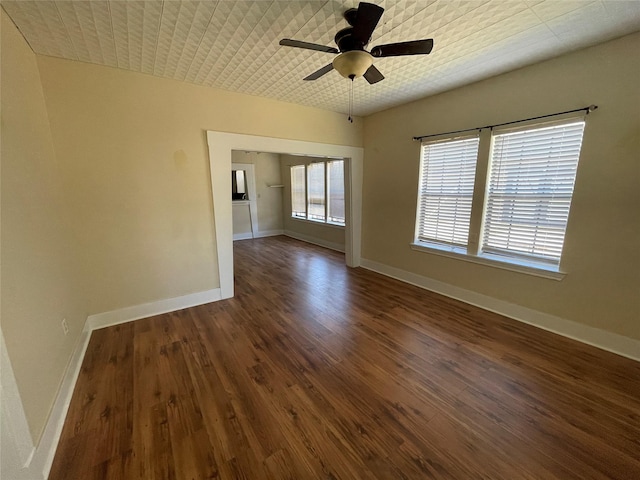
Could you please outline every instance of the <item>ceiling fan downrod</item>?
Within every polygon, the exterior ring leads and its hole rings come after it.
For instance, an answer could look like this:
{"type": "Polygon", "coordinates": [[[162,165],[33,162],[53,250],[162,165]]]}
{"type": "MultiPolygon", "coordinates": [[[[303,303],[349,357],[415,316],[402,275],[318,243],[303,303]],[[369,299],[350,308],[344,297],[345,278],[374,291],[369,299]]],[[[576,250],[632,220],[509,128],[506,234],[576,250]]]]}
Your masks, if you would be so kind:
{"type": "Polygon", "coordinates": [[[352,115],[353,111],[353,106],[354,86],[354,80],[355,76],[351,77],[350,76],[351,82],[349,96],[349,104],[348,121],[353,124],[353,119],[352,115]]]}

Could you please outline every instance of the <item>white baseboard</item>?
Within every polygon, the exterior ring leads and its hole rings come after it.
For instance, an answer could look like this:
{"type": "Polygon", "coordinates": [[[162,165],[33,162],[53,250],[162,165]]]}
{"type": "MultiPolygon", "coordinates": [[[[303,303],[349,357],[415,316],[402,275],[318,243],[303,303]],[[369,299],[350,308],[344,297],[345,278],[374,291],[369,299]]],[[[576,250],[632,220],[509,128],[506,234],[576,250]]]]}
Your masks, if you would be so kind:
{"type": "Polygon", "coordinates": [[[92,315],[88,317],[85,329],[91,331],[102,328],[165,313],[221,300],[221,292],[219,288],[214,289],[187,295],[162,300],[92,315]]]}
{"type": "MultiPolygon", "coordinates": [[[[3,435],[3,441],[8,440],[11,445],[3,445],[3,456],[8,449],[18,458],[2,458],[3,474],[14,480],[40,480],[48,478],[49,473],[75,386],[91,332],[83,331],[78,339],[77,343],[66,369],[53,406],[38,445],[34,448],[23,407],[19,397],[12,394],[14,386],[17,394],[17,386],[12,374],[10,361],[3,347],[2,377],[3,427],[10,428],[9,437],[3,435]],[[9,418],[5,419],[5,413],[9,418]]],[[[4,338],[2,342],[4,348],[4,338]]]]}
{"type": "Polygon", "coordinates": [[[284,230],[280,229],[278,230],[269,230],[261,231],[257,232],[254,236],[254,238],[259,238],[275,236],[282,235],[284,234],[284,230]]]}
{"type": "Polygon", "coordinates": [[[285,230],[283,234],[292,238],[316,245],[343,253],[345,252],[345,246],[342,244],[327,241],[314,237],[289,230],[285,230]]]}
{"type": "Polygon", "coordinates": [[[251,232],[247,232],[245,233],[233,234],[233,241],[249,239],[255,238],[251,232]]]}
{"type": "Polygon", "coordinates": [[[33,478],[43,478],[31,473],[29,467],[35,452],[35,448],[31,435],[11,363],[7,350],[2,330],[0,328],[0,403],[2,407],[0,415],[0,477],[20,479],[33,478]]]}
{"type": "Polygon", "coordinates": [[[434,292],[505,316],[537,327],[631,359],[640,361],[640,341],[538,311],[481,294],[416,274],[370,260],[362,259],[361,266],[367,269],[434,292]]]}
{"type": "Polygon", "coordinates": [[[273,236],[282,235],[284,234],[284,230],[267,230],[263,231],[259,231],[253,234],[251,232],[236,234],[233,235],[233,241],[251,239],[256,238],[260,238],[273,236]]]}
{"type": "Polygon", "coordinates": [[[34,472],[41,472],[44,479],[48,478],[63,427],[76,383],[90,338],[91,332],[87,331],[85,322],[85,328],[79,338],[71,358],[67,366],[60,388],[39,443],[36,450],[29,468],[34,472]]]}

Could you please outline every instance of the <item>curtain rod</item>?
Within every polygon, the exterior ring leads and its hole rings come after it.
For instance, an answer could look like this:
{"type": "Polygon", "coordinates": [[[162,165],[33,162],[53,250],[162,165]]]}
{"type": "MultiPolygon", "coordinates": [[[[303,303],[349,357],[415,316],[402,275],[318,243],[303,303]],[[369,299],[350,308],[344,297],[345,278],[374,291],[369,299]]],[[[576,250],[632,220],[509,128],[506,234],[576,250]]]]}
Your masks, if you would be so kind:
{"type": "Polygon", "coordinates": [[[427,138],[445,135],[449,135],[485,129],[492,129],[496,127],[544,118],[584,111],[588,114],[599,107],[596,105],[589,105],[589,106],[572,110],[550,114],[508,122],[480,127],[466,129],[436,134],[418,136],[414,136],[412,140],[418,141],[427,138]]]}

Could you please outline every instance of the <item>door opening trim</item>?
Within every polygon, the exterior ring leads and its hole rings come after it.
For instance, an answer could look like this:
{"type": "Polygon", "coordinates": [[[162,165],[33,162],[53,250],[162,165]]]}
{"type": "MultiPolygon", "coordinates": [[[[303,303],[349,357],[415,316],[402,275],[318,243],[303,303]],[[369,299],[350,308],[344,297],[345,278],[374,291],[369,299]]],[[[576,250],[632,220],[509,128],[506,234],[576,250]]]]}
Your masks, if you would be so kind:
{"type": "Polygon", "coordinates": [[[341,158],[345,158],[345,201],[346,205],[345,254],[346,264],[351,267],[360,266],[361,256],[361,223],[363,164],[364,148],[274,138],[213,131],[207,131],[212,192],[212,197],[219,279],[222,298],[231,298],[234,294],[233,271],[233,237],[231,184],[230,179],[232,159],[231,150],[253,151],[306,156],[319,156],[341,158]]]}

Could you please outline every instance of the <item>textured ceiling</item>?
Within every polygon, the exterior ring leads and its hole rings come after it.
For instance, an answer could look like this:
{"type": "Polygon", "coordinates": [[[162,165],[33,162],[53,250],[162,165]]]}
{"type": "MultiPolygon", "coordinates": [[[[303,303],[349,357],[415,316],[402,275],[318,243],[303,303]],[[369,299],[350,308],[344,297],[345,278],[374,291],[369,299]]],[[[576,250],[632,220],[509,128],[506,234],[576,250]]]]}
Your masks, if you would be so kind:
{"type": "MultiPolygon", "coordinates": [[[[137,1],[8,1],[2,0],[3,7],[36,53],[115,67],[188,82],[342,112],[347,111],[350,82],[334,71],[313,82],[305,82],[301,78],[332,61],[332,54],[279,46],[280,38],[290,38],[334,46],[333,38],[337,30],[348,26],[341,14],[348,8],[357,6],[357,1],[175,1],[171,0],[137,1]]],[[[433,37],[435,45],[430,56],[377,58],[374,63],[386,77],[384,81],[370,86],[362,77],[354,82],[354,113],[364,115],[453,88],[567,52],[640,30],[640,1],[608,0],[476,0],[464,1],[442,0],[370,0],[386,9],[369,45],[433,37]]]]}

